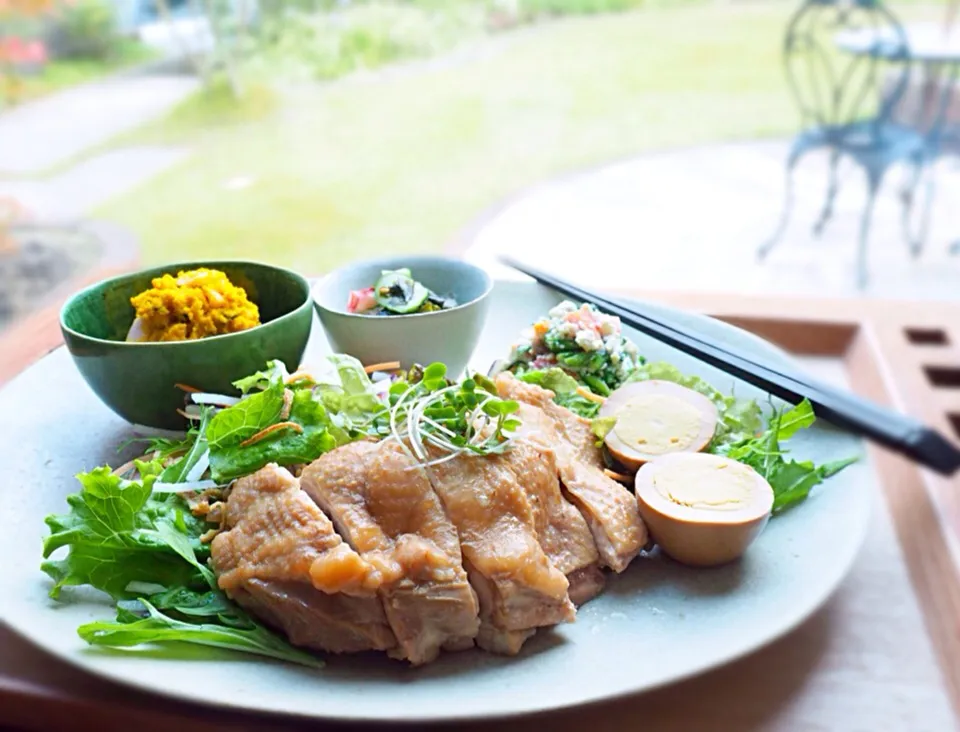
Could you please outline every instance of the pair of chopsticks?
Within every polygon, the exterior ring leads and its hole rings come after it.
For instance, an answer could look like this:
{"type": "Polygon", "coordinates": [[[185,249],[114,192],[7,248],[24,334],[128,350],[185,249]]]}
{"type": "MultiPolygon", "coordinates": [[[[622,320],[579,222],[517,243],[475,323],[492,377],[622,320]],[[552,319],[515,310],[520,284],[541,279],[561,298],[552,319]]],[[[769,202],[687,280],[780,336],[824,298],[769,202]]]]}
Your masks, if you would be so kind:
{"type": "Polygon", "coordinates": [[[727,349],[721,341],[657,320],[634,306],[579,287],[560,278],[508,258],[501,258],[501,262],[531,277],[540,283],[581,302],[589,302],[631,327],[786,401],[795,404],[806,398],[810,401],[817,416],[837,426],[885,446],[908,457],[915,462],[948,476],[960,469],[960,449],[939,433],[914,419],[827,384],[814,380],[803,374],[783,370],[782,366],[754,359],[727,349]]]}

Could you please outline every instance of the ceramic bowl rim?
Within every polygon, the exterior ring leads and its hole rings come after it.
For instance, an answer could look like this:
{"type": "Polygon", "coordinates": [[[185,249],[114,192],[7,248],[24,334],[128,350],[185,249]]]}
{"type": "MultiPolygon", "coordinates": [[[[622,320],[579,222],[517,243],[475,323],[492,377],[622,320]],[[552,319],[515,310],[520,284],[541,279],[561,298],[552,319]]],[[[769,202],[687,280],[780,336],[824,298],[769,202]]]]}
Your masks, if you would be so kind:
{"type": "Polygon", "coordinates": [[[81,289],[70,296],[60,309],[59,322],[61,329],[75,338],[82,339],[92,343],[103,344],[124,348],[138,348],[162,346],[185,348],[211,342],[218,342],[248,334],[257,330],[292,318],[304,308],[310,306],[312,299],[310,282],[302,275],[290,269],[277,265],[257,260],[237,259],[206,259],[176,262],[140,269],[100,280],[81,289]],[[303,288],[303,300],[296,307],[266,323],[244,330],[197,339],[178,341],[123,341],[101,338],[83,333],[66,325],[64,318],[68,310],[83,296],[99,288],[109,286],[152,271],[202,267],[211,265],[226,265],[240,267],[253,265],[278,272],[287,276],[303,288]]]}
{"type": "Polygon", "coordinates": [[[460,311],[475,305],[489,296],[495,285],[495,280],[487,270],[461,258],[438,255],[396,255],[355,261],[330,271],[312,285],[310,296],[318,311],[359,321],[372,320],[376,322],[384,322],[384,317],[367,315],[360,313],[350,313],[343,310],[335,309],[321,302],[318,296],[318,291],[335,276],[349,270],[363,265],[370,266],[378,262],[402,259],[408,260],[414,265],[418,262],[442,262],[462,267],[466,271],[473,271],[480,274],[484,280],[484,289],[477,297],[451,308],[421,313],[394,314],[385,318],[390,322],[400,321],[444,315],[460,311]]]}

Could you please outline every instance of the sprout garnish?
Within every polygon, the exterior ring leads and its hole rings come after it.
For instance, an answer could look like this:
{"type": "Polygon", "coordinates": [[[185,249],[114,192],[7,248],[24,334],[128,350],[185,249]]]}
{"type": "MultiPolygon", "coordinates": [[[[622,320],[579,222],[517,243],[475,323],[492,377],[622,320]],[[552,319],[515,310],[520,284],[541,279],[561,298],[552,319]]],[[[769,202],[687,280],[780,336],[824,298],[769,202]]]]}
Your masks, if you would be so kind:
{"type": "Polygon", "coordinates": [[[397,382],[390,388],[389,435],[401,444],[409,446],[419,463],[424,466],[435,465],[466,453],[481,455],[502,453],[510,447],[514,432],[522,423],[512,416],[519,408],[518,402],[500,399],[489,380],[479,375],[467,378],[458,384],[450,384],[446,378],[446,367],[440,363],[434,363],[424,369],[422,377],[417,383],[397,382]],[[430,459],[428,445],[448,454],[439,458],[430,459]]]}

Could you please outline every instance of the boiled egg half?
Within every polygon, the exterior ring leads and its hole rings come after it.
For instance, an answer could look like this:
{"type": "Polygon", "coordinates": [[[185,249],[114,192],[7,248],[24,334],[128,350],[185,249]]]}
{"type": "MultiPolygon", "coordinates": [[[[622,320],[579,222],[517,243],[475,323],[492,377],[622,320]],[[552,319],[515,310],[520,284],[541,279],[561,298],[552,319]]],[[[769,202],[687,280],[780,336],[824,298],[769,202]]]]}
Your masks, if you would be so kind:
{"type": "Polygon", "coordinates": [[[605,443],[612,456],[626,467],[634,470],[646,463],[668,454],[680,452],[697,452],[704,449],[713,438],[718,418],[716,406],[709,398],[697,392],[669,381],[650,380],[628,384],[614,391],[605,401],[600,411],[600,417],[614,417],[615,424],[605,437],[605,443]]]}
{"type": "Polygon", "coordinates": [[[702,567],[724,564],[739,558],[763,530],[771,514],[775,494],[768,482],[751,467],[723,456],[704,453],[676,453],[661,457],[644,465],[636,474],[635,489],[639,511],[653,539],[665,554],[684,564],[702,567]]]}

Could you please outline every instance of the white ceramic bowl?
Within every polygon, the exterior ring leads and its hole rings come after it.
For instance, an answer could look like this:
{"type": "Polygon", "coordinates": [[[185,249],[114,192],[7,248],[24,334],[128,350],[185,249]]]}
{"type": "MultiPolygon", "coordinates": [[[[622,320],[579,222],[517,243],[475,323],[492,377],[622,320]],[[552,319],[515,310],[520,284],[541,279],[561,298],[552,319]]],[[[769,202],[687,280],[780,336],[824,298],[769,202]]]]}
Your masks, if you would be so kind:
{"type": "Polygon", "coordinates": [[[454,378],[462,373],[474,352],[485,322],[493,280],[483,269],[458,259],[439,256],[415,256],[411,255],[367,260],[351,263],[332,272],[314,286],[313,297],[318,315],[333,351],[351,354],[366,365],[398,360],[405,369],[417,363],[424,365],[439,361],[447,365],[449,375],[454,378]],[[384,270],[393,270],[405,267],[410,269],[414,279],[439,294],[453,296],[460,305],[447,310],[405,315],[373,316],[346,312],[349,292],[373,286],[384,270]]]}

